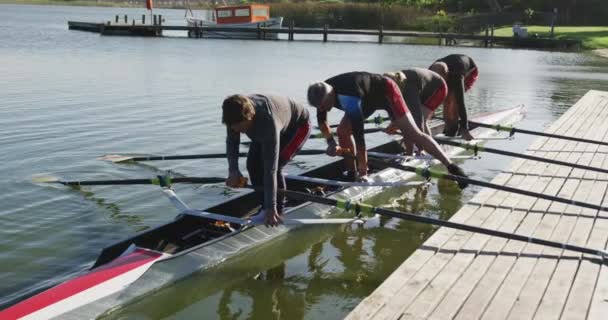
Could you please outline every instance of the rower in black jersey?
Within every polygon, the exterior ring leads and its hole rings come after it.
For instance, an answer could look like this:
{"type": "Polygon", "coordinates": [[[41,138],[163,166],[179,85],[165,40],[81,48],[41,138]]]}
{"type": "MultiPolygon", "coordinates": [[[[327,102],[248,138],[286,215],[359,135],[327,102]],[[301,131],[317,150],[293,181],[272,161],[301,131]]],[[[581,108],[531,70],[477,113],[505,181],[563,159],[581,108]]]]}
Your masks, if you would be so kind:
{"type": "Polygon", "coordinates": [[[442,76],[446,81],[448,88],[448,95],[444,103],[444,109],[443,113],[446,126],[444,133],[449,136],[454,136],[458,134],[459,130],[463,138],[467,140],[472,140],[473,136],[469,133],[467,112],[464,97],[464,93],[470,90],[478,78],[478,69],[472,58],[466,55],[460,54],[452,54],[438,60],[433,63],[429,68],[442,76]]]}

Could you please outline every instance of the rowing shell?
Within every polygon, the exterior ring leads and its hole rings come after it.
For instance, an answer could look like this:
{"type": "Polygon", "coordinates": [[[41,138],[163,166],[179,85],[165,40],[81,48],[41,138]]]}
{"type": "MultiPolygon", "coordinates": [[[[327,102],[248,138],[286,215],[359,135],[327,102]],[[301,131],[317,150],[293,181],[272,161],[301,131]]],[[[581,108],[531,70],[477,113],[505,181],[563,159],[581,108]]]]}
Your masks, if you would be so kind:
{"type": "MultiPolygon", "coordinates": [[[[202,213],[232,217],[241,221],[257,207],[253,192],[242,195],[203,211],[193,210],[183,203],[171,189],[166,188],[162,191],[181,212],[174,221],[128,238],[104,249],[91,269],[74,278],[16,304],[0,312],[0,319],[91,319],[111,312],[119,307],[132,302],[203,269],[217,265],[232,256],[277,237],[298,225],[269,228],[245,224],[236,227],[218,223],[217,216],[209,216],[202,213]]],[[[289,179],[290,189],[301,190],[316,186],[314,179],[338,179],[338,174],[343,171],[342,161],[337,161],[300,175],[311,179],[289,179]]],[[[329,215],[331,208],[313,203],[301,203],[286,211],[290,219],[309,219],[329,215]]],[[[493,124],[509,124],[519,120],[523,113],[523,106],[473,117],[475,121],[493,124]]],[[[380,192],[386,187],[368,187],[362,186],[342,188],[338,185],[330,193],[332,197],[345,198],[368,198],[380,192]]],[[[369,176],[373,182],[390,184],[395,182],[413,179],[415,174],[390,168],[381,168],[369,176]]],[[[373,152],[396,154],[401,150],[398,141],[392,141],[369,150],[373,152]]],[[[492,136],[496,131],[486,128],[474,128],[471,133],[477,138],[492,136]]],[[[411,166],[437,164],[436,160],[413,160],[407,163],[411,166]]],[[[446,146],[445,151],[450,157],[462,153],[464,149],[446,146]]],[[[444,128],[440,123],[433,126],[433,133],[438,133],[444,128]]]]}

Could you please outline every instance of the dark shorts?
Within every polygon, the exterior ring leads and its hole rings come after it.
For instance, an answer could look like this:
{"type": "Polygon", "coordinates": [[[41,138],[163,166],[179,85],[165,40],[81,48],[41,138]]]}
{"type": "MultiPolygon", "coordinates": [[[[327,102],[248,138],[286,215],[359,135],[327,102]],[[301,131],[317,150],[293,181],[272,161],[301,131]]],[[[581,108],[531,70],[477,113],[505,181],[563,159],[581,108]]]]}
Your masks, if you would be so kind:
{"type": "Polygon", "coordinates": [[[409,110],[405,102],[400,89],[398,85],[391,79],[385,77],[386,81],[386,96],[390,106],[394,120],[402,117],[409,113],[409,110]]]}
{"type": "Polygon", "coordinates": [[[476,67],[468,73],[465,77],[464,82],[465,88],[465,92],[470,90],[472,88],[478,77],[478,68],[476,67]]]}
{"type": "Polygon", "coordinates": [[[424,102],[423,103],[426,107],[432,111],[435,111],[444,101],[447,95],[448,91],[447,85],[444,80],[443,82],[442,80],[442,85],[424,102]]]}

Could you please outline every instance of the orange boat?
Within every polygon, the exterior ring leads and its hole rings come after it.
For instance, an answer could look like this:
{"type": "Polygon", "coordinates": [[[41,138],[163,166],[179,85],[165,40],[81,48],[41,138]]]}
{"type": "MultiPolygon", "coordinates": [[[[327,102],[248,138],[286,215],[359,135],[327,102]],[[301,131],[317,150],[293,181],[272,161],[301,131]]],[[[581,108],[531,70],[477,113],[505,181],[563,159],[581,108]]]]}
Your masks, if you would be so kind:
{"type": "MultiPolygon", "coordinates": [[[[270,18],[270,6],[258,4],[250,4],[248,5],[237,5],[216,7],[212,16],[212,20],[208,20],[196,17],[189,8],[186,12],[186,20],[189,26],[212,26],[223,27],[246,28],[256,28],[260,27],[275,28],[282,27],[283,17],[270,18]]],[[[248,32],[215,31],[203,32],[203,37],[212,38],[257,38],[257,34],[248,32]]],[[[275,33],[266,35],[266,39],[278,39],[278,34],[275,33]]],[[[188,37],[195,37],[194,31],[189,31],[188,37]]]]}

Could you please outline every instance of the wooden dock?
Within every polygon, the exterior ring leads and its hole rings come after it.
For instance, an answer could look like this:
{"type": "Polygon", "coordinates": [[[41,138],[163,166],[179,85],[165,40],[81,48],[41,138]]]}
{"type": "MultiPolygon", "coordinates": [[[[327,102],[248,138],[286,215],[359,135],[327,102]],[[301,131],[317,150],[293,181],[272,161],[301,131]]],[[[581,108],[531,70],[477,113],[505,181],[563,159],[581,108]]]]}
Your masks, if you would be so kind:
{"type": "MultiPolygon", "coordinates": [[[[567,251],[445,228],[440,228],[383,283],[348,315],[347,319],[608,319],[608,262],[604,262],[596,256],[579,254],[567,251]]],[[[608,213],[483,188],[475,197],[449,220],[493,229],[599,249],[605,249],[608,238],[608,213]]],[[[608,175],[566,167],[518,159],[494,179],[495,183],[606,206],[608,202],[605,198],[608,185],[608,175]]],[[[546,132],[573,136],[596,140],[608,141],[608,92],[590,91],[551,126],[546,132]]],[[[538,138],[528,149],[528,154],[608,169],[608,147],[548,138],[538,138]]]]}
{"type": "Polygon", "coordinates": [[[164,25],[162,17],[155,17],[151,23],[145,24],[145,16],[142,16],[142,23],[134,19],[130,20],[125,14],[124,19],[117,15],[115,20],[104,23],[96,23],[72,21],[68,21],[68,29],[99,33],[103,35],[126,36],[138,36],[159,37],[163,36],[163,31],[184,31],[191,38],[205,38],[205,34],[216,33],[228,33],[251,34],[247,39],[265,40],[270,38],[275,40],[279,34],[286,35],[288,41],[297,40],[295,35],[318,35],[321,42],[331,41],[331,36],[370,36],[376,38],[378,43],[388,43],[387,39],[397,39],[414,38],[435,39],[438,45],[455,45],[462,42],[472,42],[484,47],[491,47],[497,45],[511,47],[579,50],[582,44],[580,40],[559,39],[551,38],[523,38],[499,36],[494,36],[492,31],[488,28],[485,35],[433,32],[401,31],[384,30],[381,25],[375,30],[337,29],[329,28],[328,24],[321,28],[307,28],[295,27],[292,21],[288,27],[276,28],[270,28],[260,25],[256,28],[243,28],[215,26],[188,26],[164,25]]]}

